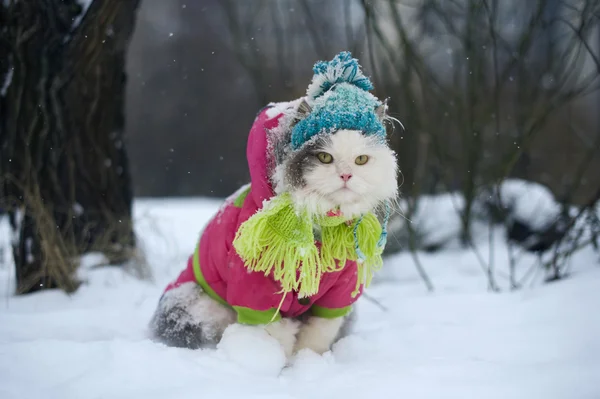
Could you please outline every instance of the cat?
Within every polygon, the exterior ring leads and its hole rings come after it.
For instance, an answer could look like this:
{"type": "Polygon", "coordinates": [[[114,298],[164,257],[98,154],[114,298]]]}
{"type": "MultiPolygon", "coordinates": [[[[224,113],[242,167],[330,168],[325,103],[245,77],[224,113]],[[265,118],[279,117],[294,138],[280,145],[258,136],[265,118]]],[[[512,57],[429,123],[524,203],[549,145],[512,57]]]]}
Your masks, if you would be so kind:
{"type": "MultiPolygon", "coordinates": [[[[300,150],[292,154],[276,167],[272,179],[276,193],[289,192],[297,206],[309,209],[311,213],[320,214],[337,206],[345,214],[355,216],[378,208],[387,200],[395,199],[397,192],[397,164],[395,155],[388,145],[354,130],[340,130],[330,135],[320,136],[300,150]]],[[[151,323],[154,336],[171,346],[193,348],[216,345],[227,326],[235,322],[235,312],[211,299],[194,283],[187,283],[167,293],[161,302],[151,323]]],[[[329,350],[334,341],[343,335],[343,331],[349,329],[354,312],[343,318],[329,319],[307,316],[292,320],[283,320],[266,326],[267,331],[279,340],[288,356],[302,349],[307,348],[321,354],[329,350]]]]}
{"type": "MultiPolygon", "coordinates": [[[[335,59],[316,73],[308,92],[316,93],[288,103],[271,104],[260,112],[256,119],[248,141],[248,159],[252,181],[251,186],[244,186],[230,197],[205,229],[201,239],[216,229],[230,229],[236,226],[238,215],[249,217],[257,211],[250,206],[266,208],[271,196],[289,195],[294,207],[316,217],[334,211],[350,222],[369,212],[378,213],[396,199],[398,193],[396,156],[386,143],[383,125],[389,121],[386,102],[381,103],[370,94],[365,94],[370,85],[349,53],[340,53],[335,59]],[[365,128],[320,129],[318,123],[329,120],[317,115],[328,107],[346,114],[343,120],[334,118],[338,124],[365,128]],[[361,108],[347,112],[356,101],[362,102],[361,108]],[[323,70],[327,78],[337,84],[323,85],[323,70]],[[236,212],[234,219],[228,219],[226,212],[236,212]],[[339,101],[332,106],[324,102],[332,99],[339,101]],[[320,100],[322,108],[313,108],[320,100]],[[310,133],[316,125],[318,131],[310,133]]],[[[224,288],[233,278],[246,301],[265,294],[254,285],[263,277],[243,269],[240,274],[230,274],[236,265],[217,263],[220,269],[211,275],[198,277],[202,240],[196,252],[188,261],[188,266],[164,292],[150,323],[151,337],[170,346],[190,348],[213,347],[218,344],[226,328],[241,321],[241,306],[229,305],[237,300],[224,288]]],[[[336,311],[348,309],[332,315],[307,312],[313,299],[292,294],[289,298],[284,297],[288,311],[280,314],[269,306],[258,305],[274,311],[272,318],[263,319],[262,310],[251,315],[264,321],[248,323],[267,333],[279,342],[288,359],[301,350],[308,349],[321,354],[331,349],[333,343],[349,331],[354,319],[353,298],[349,306],[332,306],[336,311]]],[[[350,292],[359,278],[356,270],[343,267],[336,276],[332,290],[346,289],[351,283],[350,292]]],[[[210,252],[209,262],[231,248],[232,233],[228,231],[226,239],[207,244],[202,253],[210,252]]],[[[321,241],[321,227],[315,222],[313,226],[315,241],[321,241]]],[[[269,298],[279,290],[274,283],[272,292],[266,292],[269,298]]],[[[237,257],[227,257],[228,262],[237,262],[237,257]]],[[[328,283],[322,279],[319,290],[328,283]]]]}

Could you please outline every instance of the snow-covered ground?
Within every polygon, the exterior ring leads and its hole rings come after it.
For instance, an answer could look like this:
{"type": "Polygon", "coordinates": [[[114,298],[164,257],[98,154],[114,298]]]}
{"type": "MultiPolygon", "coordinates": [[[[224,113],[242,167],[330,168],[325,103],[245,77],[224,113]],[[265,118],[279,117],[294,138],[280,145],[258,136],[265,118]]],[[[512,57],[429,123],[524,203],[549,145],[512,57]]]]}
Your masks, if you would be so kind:
{"type": "MultiPolygon", "coordinates": [[[[147,339],[146,326],[165,284],[177,275],[197,240],[197,232],[218,207],[219,201],[197,200],[137,200],[135,208],[136,228],[153,273],[153,281],[140,281],[117,268],[92,268],[98,257],[88,256],[83,274],[88,282],[73,296],[54,291],[19,297],[11,296],[14,274],[6,252],[0,264],[0,399],[167,398],[453,398],[600,399],[600,268],[597,255],[590,250],[580,251],[572,260],[570,279],[550,284],[540,284],[542,273],[533,274],[523,289],[512,293],[507,288],[507,252],[499,230],[492,241],[497,280],[504,292],[491,294],[480,264],[472,251],[453,249],[434,254],[418,254],[435,287],[434,293],[427,293],[407,252],[391,257],[368,292],[372,300],[363,297],[358,304],[358,321],[354,333],[336,344],[333,351],[322,356],[302,351],[289,367],[274,373],[277,357],[267,343],[246,344],[247,335],[225,348],[194,351],[164,347],[147,339]],[[256,367],[242,368],[230,359],[232,346],[236,357],[243,357],[256,367]]],[[[519,277],[526,275],[536,261],[535,256],[522,255],[517,269],[519,277]]],[[[490,249],[488,238],[482,239],[478,250],[487,259],[490,249]]],[[[0,240],[8,241],[8,227],[0,224],[0,240]]]]}

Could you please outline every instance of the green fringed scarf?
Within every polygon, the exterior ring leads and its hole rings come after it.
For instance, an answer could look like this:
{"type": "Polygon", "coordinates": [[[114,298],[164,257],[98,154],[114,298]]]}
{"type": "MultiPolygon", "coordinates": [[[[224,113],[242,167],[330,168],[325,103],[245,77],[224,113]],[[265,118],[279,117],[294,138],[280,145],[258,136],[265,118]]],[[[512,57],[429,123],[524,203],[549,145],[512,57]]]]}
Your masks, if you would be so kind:
{"type": "Polygon", "coordinates": [[[264,272],[266,276],[272,272],[275,280],[282,284],[282,293],[297,291],[299,297],[307,297],[317,293],[323,273],[342,270],[347,260],[357,261],[358,273],[356,287],[351,296],[355,297],[360,291],[360,285],[369,285],[375,271],[381,267],[385,233],[375,215],[369,212],[357,220],[347,221],[342,215],[334,214],[313,219],[309,216],[308,212],[295,209],[289,193],[283,193],[273,198],[265,204],[263,208],[242,224],[236,234],[233,246],[250,271],[264,272]],[[321,227],[321,251],[316,247],[313,229],[313,222],[321,227]]]}

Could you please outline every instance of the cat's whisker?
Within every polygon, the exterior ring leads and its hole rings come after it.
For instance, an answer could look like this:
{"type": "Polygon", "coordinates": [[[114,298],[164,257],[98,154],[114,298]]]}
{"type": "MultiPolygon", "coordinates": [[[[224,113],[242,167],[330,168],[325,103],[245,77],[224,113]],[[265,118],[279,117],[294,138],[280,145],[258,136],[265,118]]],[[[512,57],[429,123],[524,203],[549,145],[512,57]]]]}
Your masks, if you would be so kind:
{"type": "Polygon", "coordinates": [[[414,222],[413,221],[407,217],[403,210],[402,209],[400,203],[400,196],[398,196],[392,199],[391,200],[391,208],[392,210],[391,215],[395,215],[396,214],[400,216],[401,218],[410,223],[414,222]]]}
{"type": "Polygon", "coordinates": [[[390,218],[390,222],[394,217],[394,216],[399,215],[401,219],[410,222],[410,221],[406,216],[400,205],[398,196],[397,196],[387,200],[389,205],[390,218]]]}
{"type": "MultiPolygon", "coordinates": [[[[389,122],[389,121],[396,122],[402,127],[403,131],[407,131],[405,127],[400,120],[396,118],[389,115],[387,115],[384,120],[384,123],[389,122]]],[[[396,130],[395,129],[395,127],[394,123],[390,123],[390,124],[392,127],[392,131],[396,130]]]]}
{"type": "Polygon", "coordinates": [[[401,170],[398,170],[398,174],[401,176],[402,180],[399,184],[398,186],[399,190],[403,185],[405,182],[405,177],[401,170]]]}

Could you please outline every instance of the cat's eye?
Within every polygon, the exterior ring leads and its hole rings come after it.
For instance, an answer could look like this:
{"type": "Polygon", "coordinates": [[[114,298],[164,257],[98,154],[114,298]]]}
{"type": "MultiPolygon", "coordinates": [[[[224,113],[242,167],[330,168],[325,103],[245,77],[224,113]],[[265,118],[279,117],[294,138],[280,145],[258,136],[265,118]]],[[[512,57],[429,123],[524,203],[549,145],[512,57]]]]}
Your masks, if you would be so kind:
{"type": "Polygon", "coordinates": [[[333,158],[331,154],[324,152],[319,152],[317,155],[317,159],[318,157],[319,161],[325,164],[329,164],[333,162],[333,158]]]}
{"type": "Polygon", "coordinates": [[[355,163],[358,165],[363,165],[367,163],[369,159],[370,158],[366,155],[360,155],[355,159],[355,163]]]}

